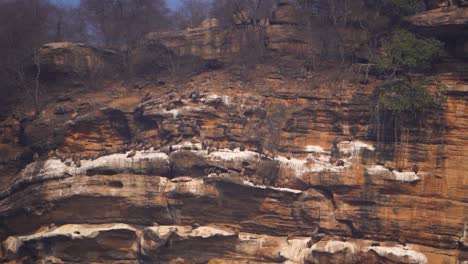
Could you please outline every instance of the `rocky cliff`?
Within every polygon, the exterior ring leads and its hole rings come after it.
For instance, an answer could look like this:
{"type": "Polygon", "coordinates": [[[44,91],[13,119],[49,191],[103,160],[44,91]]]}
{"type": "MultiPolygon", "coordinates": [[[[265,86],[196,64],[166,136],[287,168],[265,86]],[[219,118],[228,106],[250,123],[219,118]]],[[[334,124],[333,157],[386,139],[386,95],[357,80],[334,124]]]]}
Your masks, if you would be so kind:
{"type": "MultiPolygon", "coordinates": [[[[468,263],[467,219],[468,213],[468,136],[467,85],[463,75],[446,66],[434,76],[435,81],[449,85],[444,115],[429,112],[418,128],[407,129],[396,144],[392,129],[379,122],[368,103],[374,99],[378,79],[359,82],[352,78],[336,81],[330,70],[317,71],[301,77],[283,75],[276,65],[258,65],[247,77],[222,69],[201,73],[183,83],[167,81],[134,87],[120,81],[105,82],[99,90],[69,91],[49,103],[39,115],[12,115],[0,122],[0,238],[1,244],[0,261],[7,263],[334,263],[468,263]]],[[[86,73],[112,62],[113,53],[92,50],[78,44],[50,44],[43,49],[45,72],[86,73]]]]}
{"type": "Polygon", "coordinates": [[[182,55],[195,55],[207,60],[219,60],[224,62],[231,63],[239,58],[238,54],[251,52],[255,50],[250,56],[257,56],[255,48],[259,43],[268,51],[273,51],[277,57],[285,56],[292,57],[308,58],[312,59],[317,57],[331,46],[337,45],[338,39],[345,44],[340,48],[353,56],[364,56],[367,51],[364,44],[369,41],[369,30],[376,28],[383,29],[388,23],[387,18],[366,8],[364,1],[349,2],[350,9],[359,10],[358,14],[353,16],[349,15],[350,24],[357,24],[343,28],[339,27],[329,28],[321,24],[321,16],[314,17],[307,25],[300,22],[302,16],[304,15],[300,9],[286,1],[279,1],[278,7],[272,13],[270,18],[259,21],[255,24],[243,22],[229,28],[218,26],[216,19],[209,19],[203,22],[201,27],[169,32],[157,32],[148,34],[143,41],[145,47],[150,47],[155,44],[161,43],[182,55]],[[364,19],[380,20],[368,28],[363,28],[359,26],[359,21],[364,19]]]}

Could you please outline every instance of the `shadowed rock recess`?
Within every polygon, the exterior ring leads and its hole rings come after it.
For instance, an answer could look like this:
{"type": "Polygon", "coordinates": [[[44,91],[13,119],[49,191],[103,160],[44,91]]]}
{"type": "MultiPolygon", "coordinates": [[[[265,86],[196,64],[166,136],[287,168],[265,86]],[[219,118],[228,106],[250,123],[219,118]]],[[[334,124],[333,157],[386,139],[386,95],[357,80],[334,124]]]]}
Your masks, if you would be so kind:
{"type": "MultiPolygon", "coordinates": [[[[201,73],[183,83],[167,81],[132,86],[120,81],[108,81],[102,88],[71,92],[46,105],[40,115],[21,117],[12,114],[0,121],[0,263],[230,263],[234,264],[261,263],[366,263],[445,264],[468,263],[468,96],[466,62],[450,62],[440,64],[432,77],[447,87],[447,102],[442,116],[429,112],[418,128],[409,128],[401,140],[395,144],[393,129],[376,122],[375,111],[369,107],[379,80],[370,78],[366,83],[349,80],[316,82],[328,73],[313,72],[304,77],[281,75],[274,65],[257,65],[246,80],[229,70],[219,69],[201,73]]],[[[53,43],[42,47],[44,81],[75,88],[75,80],[89,73],[116,75],[108,70],[118,59],[115,53],[72,43],[53,43]]],[[[158,35],[168,47],[210,60],[217,59],[226,62],[237,47],[229,40],[225,51],[216,45],[219,28],[203,28],[158,35]]],[[[466,9],[442,13],[425,13],[408,19],[417,30],[439,32],[450,25],[450,12],[456,14],[454,32],[466,32],[466,9]]],[[[279,37],[295,24],[277,22],[268,27],[269,49],[287,54],[303,44],[290,36],[279,37]]],[[[466,36],[457,42],[457,51],[466,55],[466,36]]],[[[145,43],[155,41],[151,33],[145,43]]]]}

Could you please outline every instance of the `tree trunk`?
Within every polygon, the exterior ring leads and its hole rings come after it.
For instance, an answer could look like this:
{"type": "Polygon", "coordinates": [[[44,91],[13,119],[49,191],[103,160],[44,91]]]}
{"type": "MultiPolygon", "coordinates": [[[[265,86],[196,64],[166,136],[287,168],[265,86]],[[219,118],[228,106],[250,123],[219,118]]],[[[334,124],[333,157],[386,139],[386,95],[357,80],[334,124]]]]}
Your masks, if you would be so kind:
{"type": "Polygon", "coordinates": [[[38,96],[39,88],[39,80],[41,72],[40,61],[40,59],[36,51],[35,50],[33,57],[34,55],[34,62],[36,69],[35,83],[34,98],[34,102],[36,113],[37,114],[39,114],[40,111],[39,106],[39,100],[38,96]]]}

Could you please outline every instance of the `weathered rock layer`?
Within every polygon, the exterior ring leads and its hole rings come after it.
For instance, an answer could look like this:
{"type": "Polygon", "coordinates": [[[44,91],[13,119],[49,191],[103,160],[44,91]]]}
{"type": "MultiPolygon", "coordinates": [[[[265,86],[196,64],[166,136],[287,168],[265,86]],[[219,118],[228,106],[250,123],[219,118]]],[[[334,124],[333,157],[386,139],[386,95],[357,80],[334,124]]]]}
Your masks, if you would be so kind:
{"type": "MultiPolygon", "coordinates": [[[[22,169],[0,193],[0,207],[4,260],[22,259],[73,262],[155,262],[184,261],[191,263],[243,263],[247,261],[267,263],[356,263],[385,261],[405,263],[454,263],[464,260],[467,204],[466,162],[467,140],[461,131],[466,130],[466,95],[457,94],[449,97],[442,142],[428,130],[412,131],[406,144],[394,146],[392,142],[377,142],[372,140],[370,115],[365,104],[371,95],[364,86],[353,91],[347,89],[332,97],[326,89],[306,90],[293,96],[286,91],[268,95],[261,92],[193,92],[186,95],[170,94],[153,99],[147,97],[129,113],[116,108],[102,108],[75,117],[63,124],[49,123],[62,132],[59,139],[44,138],[40,140],[58,142],[55,147],[22,169]],[[416,174],[411,168],[415,163],[420,168],[416,174]],[[395,155],[385,154],[391,146],[395,155]]],[[[23,128],[24,133],[34,133],[46,120],[37,120],[23,128]]]]}

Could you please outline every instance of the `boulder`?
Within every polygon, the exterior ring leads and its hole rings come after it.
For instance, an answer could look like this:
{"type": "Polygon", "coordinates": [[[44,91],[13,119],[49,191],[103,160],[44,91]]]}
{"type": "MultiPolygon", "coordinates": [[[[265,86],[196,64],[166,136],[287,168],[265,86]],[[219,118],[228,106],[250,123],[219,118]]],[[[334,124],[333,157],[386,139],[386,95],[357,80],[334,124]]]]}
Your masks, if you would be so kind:
{"type": "Polygon", "coordinates": [[[60,42],[56,43],[49,43],[42,46],[39,51],[39,58],[41,70],[40,79],[47,81],[70,82],[87,80],[90,78],[102,78],[111,76],[115,74],[119,71],[121,62],[121,56],[116,51],[105,49],[99,49],[85,44],[68,42],[60,42]]]}
{"type": "Polygon", "coordinates": [[[289,24],[296,25],[300,23],[300,14],[297,8],[297,6],[290,3],[286,1],[283,1],[283,2],[279,4],[277,9],[274,10],[270,19],[270,24],[289,24]]]}

